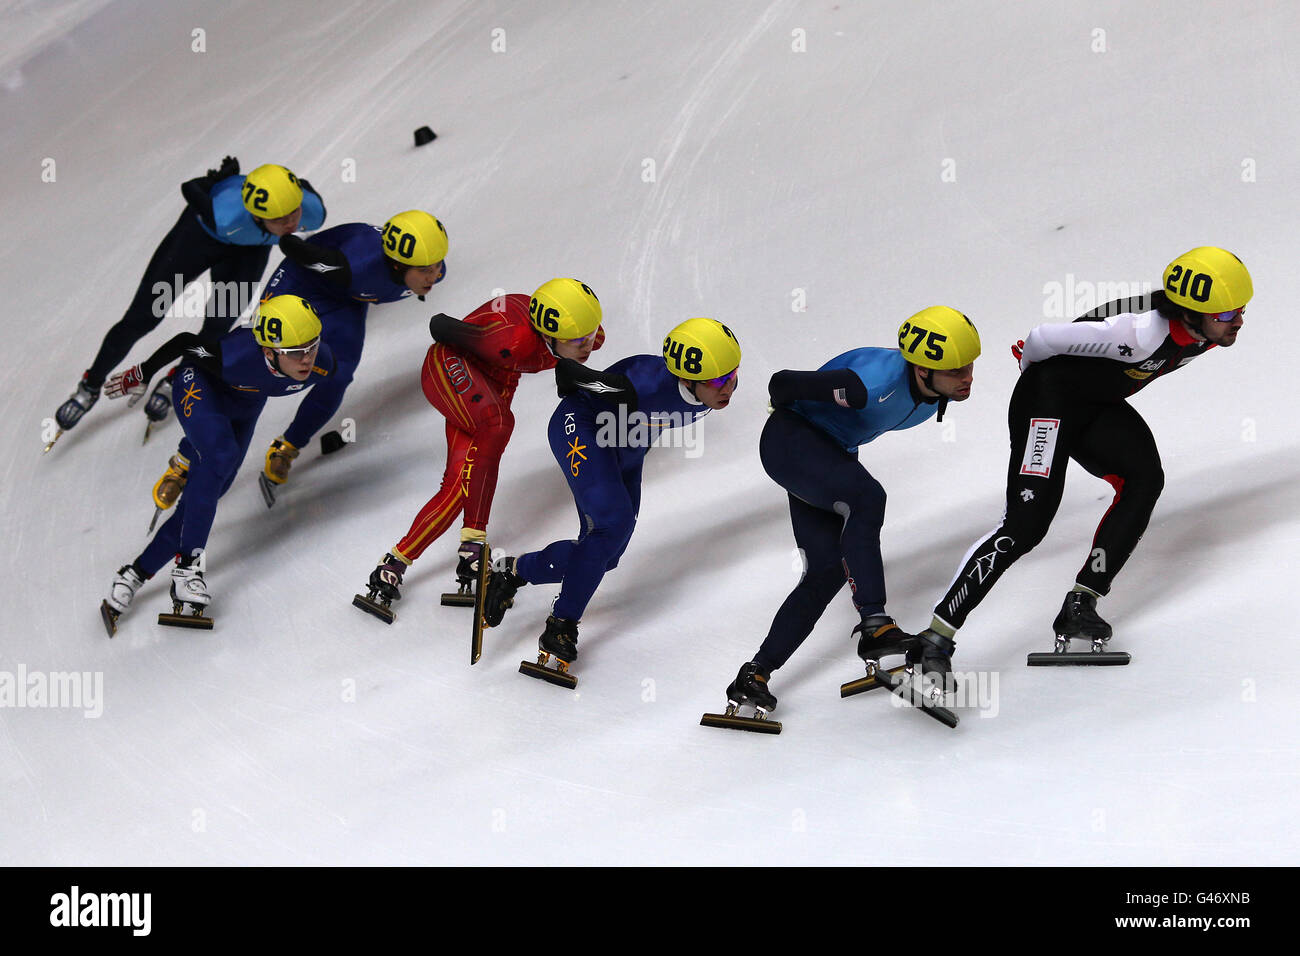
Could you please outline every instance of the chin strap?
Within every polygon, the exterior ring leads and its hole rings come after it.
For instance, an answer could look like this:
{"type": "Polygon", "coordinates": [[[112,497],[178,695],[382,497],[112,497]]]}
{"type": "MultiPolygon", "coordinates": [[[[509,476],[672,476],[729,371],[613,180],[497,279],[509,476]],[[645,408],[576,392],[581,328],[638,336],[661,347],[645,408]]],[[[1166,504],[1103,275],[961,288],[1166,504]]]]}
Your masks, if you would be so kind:
{"type": "MultiPolygon", "coordinates": [[[[931,391],[938,393],[938,389],[935,388],[933,382],[934,370],[926,366],[922,379],[924,386],[931,391]]],[[[942,422],[943,418],[948,402],[948,397],[939,394],[936,422],[942,422]]]]}

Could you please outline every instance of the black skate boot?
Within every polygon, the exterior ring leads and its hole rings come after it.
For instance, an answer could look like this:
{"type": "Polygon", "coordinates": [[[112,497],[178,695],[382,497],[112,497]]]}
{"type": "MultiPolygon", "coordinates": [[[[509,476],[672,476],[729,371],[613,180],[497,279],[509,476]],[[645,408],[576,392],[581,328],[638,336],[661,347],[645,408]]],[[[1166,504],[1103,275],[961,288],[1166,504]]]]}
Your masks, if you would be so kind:
{"type": "Polygon", "coordinates": [[[723,714],[705,713],[699,722],[703,726],[771,734],[780,734],[782,727],[781,723],[767,718],[767,714],[776,708],[777,700],[767,687],[771,673],[753,660],[741,666],[736,678],[726,689],[727,706],[723,714]],[[753,705],[753,716],[743,716],[739,714],[740,708],[747,704],[753,705]]]}
{"type": "Polygon", "coordinates": [[[520,667],[521,673],[572,689],[576,687],[577,679],[568,673],[568,667],[577,657],[577,621],[557,618],[552,615],[547,618],[545,630],[538,640],[539,652],[537,662],[522,661],[520,667]],[[546,666],[552,657],[557,665],[553,668],[546,666]]]}
{"type": "MultiPolygon", "coordinates": [[[[866,676],[840,685],[841,698],[851,696],[883,686],[876,678],[882,657],[912,653],[917,646],[918,637],[902,630],[891,617],[882,614],[865,617],[852,633],[859,636],[856,652],[866,666],[866,676]]],[[[905,669],[903,664],[888,669],[890,674],[896,674],[905,669]]]]}
{"type": "Polygon", "coordinates": [[[483,558],[483,550],[484,546],[482,541],[461,541],[458,552],[458,563],[456,571],[457,591],[444,593],[441,598],[441,606],[458,606],[473,607],[475,603],[474,585],[479,576],[479,563],[483,558]]]}
{"type": "Polygon", "coordinates": [[[577,622],[558,618],[552,615],[547,618],[545,630],[539,639],[539,649],[556,658],[560,663],[569,664],[576,660],[578,654],[576,644],[577,634],[577,622]]]}
{"type": "Polygon", "coordinates": [[[59,429],[66,430],[73,428],[98,400],[102,386],[90,387],[86,372],[74,392],[56,411],[55,420],[59,429]]]}
{"type": "Polygon", "coordinates": [[[393,623],[396,614],[391,609],[392,602],[401,599],[400,589],[403,573],[409,566],[390,551],[371,573],[368,582],[368,594],[364,596],[358,594],[354,596],[353,605],[389,624],[393,623]]]}
{"type": "Polygon", "coordinates": [[[172,382],[175,371],[174,367],[168,374],[157,383],[148,398],[144,410],[147,419],[152,423],[162,423],[170,413],[172,405],[172,382]]]}
{"type": "Polygon", "coordinates": [[[1061,609],[1053,623],[1055,641],[1053,653],[1030,653],[1026,662],[1031,666],[1078,665],[1127,665],[1131,659],[1129,653],[1107,651],[1106,646],[1112,635],[1112,627],[1096,613],[1097,597],[1092,592],[1072,590],[1065,597],[1061,609]],[[1091,642],[1091,650],[1087,652],[1071,652],[1070,639],[1083,639],[1091,642]]]}
{"type": "Polygon", "coordinates": [[[516,558],[508,557],[498,562],[490,574],[484,601],[484,623],[490,627],[499,626],[504,616],[505,611],[512,607],[514,597],[520,587],[528,583],[516,573],[516,558]]]}
{"type": "Polygon", "coordinates": [[[951,664],[951,656],[955,649],[955,642],[931,629],[927,628],[917,636],[917,644],[907,655],[908,664],[921,664],[921,677],[928,696],[937,703],[942,703],[945,695],[954,689],[951,664]]]}
{"type": "Polygon", "coordinates": [[[407,564],[390,552],[386,554],[370,575],[368,585],[372,593],[377,594],[386,605],[401,598],[400,589],[407,564]]]}
{"type": "Polygon", "coordinates": [[[918,636],[902,631],[892,618],[884,615],[876,615],[866,618],[853,630],[853,634],[860,635],[857,646],[857,654],[867,664],[869,671],[885,656],[909,653],[917,644],[918,636]]]}
{"type": "Polygon", "coordinates": [[[736,707],[748,703],[753,704],[757,712],[771,712],[777,707],[777,700],[767,687],[770,673],[752,660],[741,667],[735,679],[728,687],[726,693],[729,705],[736,707]]]}
{"type": "Polygon", "coordinates": [[[1084,638],[1096,643],[1104,643],[1112,637],[1112,627],[1096,613],[1096,596],[1088,592],[1071,590],[1066,596],[1060,611],[1053,624],[1053,630],[1058,639],[1084,638]]]}
{"type": "Polygon", "coordinates": [[[458,563],[456,572],[458,583],[472,584],[477,579],[479,571],[479,562],[482,558],[483,552],[483,541],[462,541],[458,553],[458,563]]]}

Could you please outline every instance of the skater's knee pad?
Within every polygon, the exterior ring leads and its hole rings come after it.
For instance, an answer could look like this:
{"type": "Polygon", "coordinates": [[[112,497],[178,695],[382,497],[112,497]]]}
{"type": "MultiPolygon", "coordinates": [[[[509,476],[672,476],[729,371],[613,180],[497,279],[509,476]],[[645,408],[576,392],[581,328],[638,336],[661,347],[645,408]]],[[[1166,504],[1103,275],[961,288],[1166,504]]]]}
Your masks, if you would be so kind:
{"type": "Polygon", "coordinates": [[[857,521],[876,526],[882,525],[887,499],[887,495],[882,485],[872,477],[864,472],[851,488],[845,490],[834,503],[833,510],[848,521],[857,521]]]}
{"type": "Polygon", "coordinates": [[[600,508],[588,510],[584,515],[586,527],[584,538],[595,539],[614,552],[621,551],[635,527],[635,516],[630,507],[623,508],[613,504],[600,508]]]}

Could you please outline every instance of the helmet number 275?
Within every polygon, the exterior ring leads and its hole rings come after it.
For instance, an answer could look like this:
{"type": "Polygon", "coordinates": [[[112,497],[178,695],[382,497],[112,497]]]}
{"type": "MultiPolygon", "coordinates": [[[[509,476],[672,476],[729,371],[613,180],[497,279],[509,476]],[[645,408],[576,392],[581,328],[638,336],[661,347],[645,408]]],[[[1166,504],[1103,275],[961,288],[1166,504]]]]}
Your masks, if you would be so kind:
{"type": "Polygon", "coordinates": [[[947,339],[946,335],[909,324],[905,322],[899,331],[899,344],[902,351],[913,355],[924,340],[926,345],[925,356],[930,359],[937,361],[942,360],[944,354],[942,345],[947,339]],[[911,335],[912,341],[909,347],[906,340],[911,335]]]}

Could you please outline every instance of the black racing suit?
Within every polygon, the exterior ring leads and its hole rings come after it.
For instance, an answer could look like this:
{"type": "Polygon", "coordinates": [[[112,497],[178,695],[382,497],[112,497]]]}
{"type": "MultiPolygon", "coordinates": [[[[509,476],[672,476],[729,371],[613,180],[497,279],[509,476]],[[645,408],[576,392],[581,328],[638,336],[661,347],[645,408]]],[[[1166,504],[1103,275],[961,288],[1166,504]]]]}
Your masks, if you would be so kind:
{"type": "Polygon", "coordinates": [[[1010,448],[1005,512],[1000,526],[969,549],[947,593],[933,609],[936,617],[958,629],[1003,573],[1043,539],[1060,504],[1068,459],[1076,460],[1090,473],[1109,482],[1115,489],[1113,502],[1098,526],[1088,558],[1077,577],[1077,583],[1103,595],[1138,544],[1162,489],[1164,477],[1155,441],[1145,422],[1126,400],[1153,380],[1176,370],[1214,346],[1188,332],[1160,290],[1145,300],[1118,300],[1072,322],[1037,326],[1025,340],[1021,376],[1013,392],[1008,409],[1010,448]]]}

